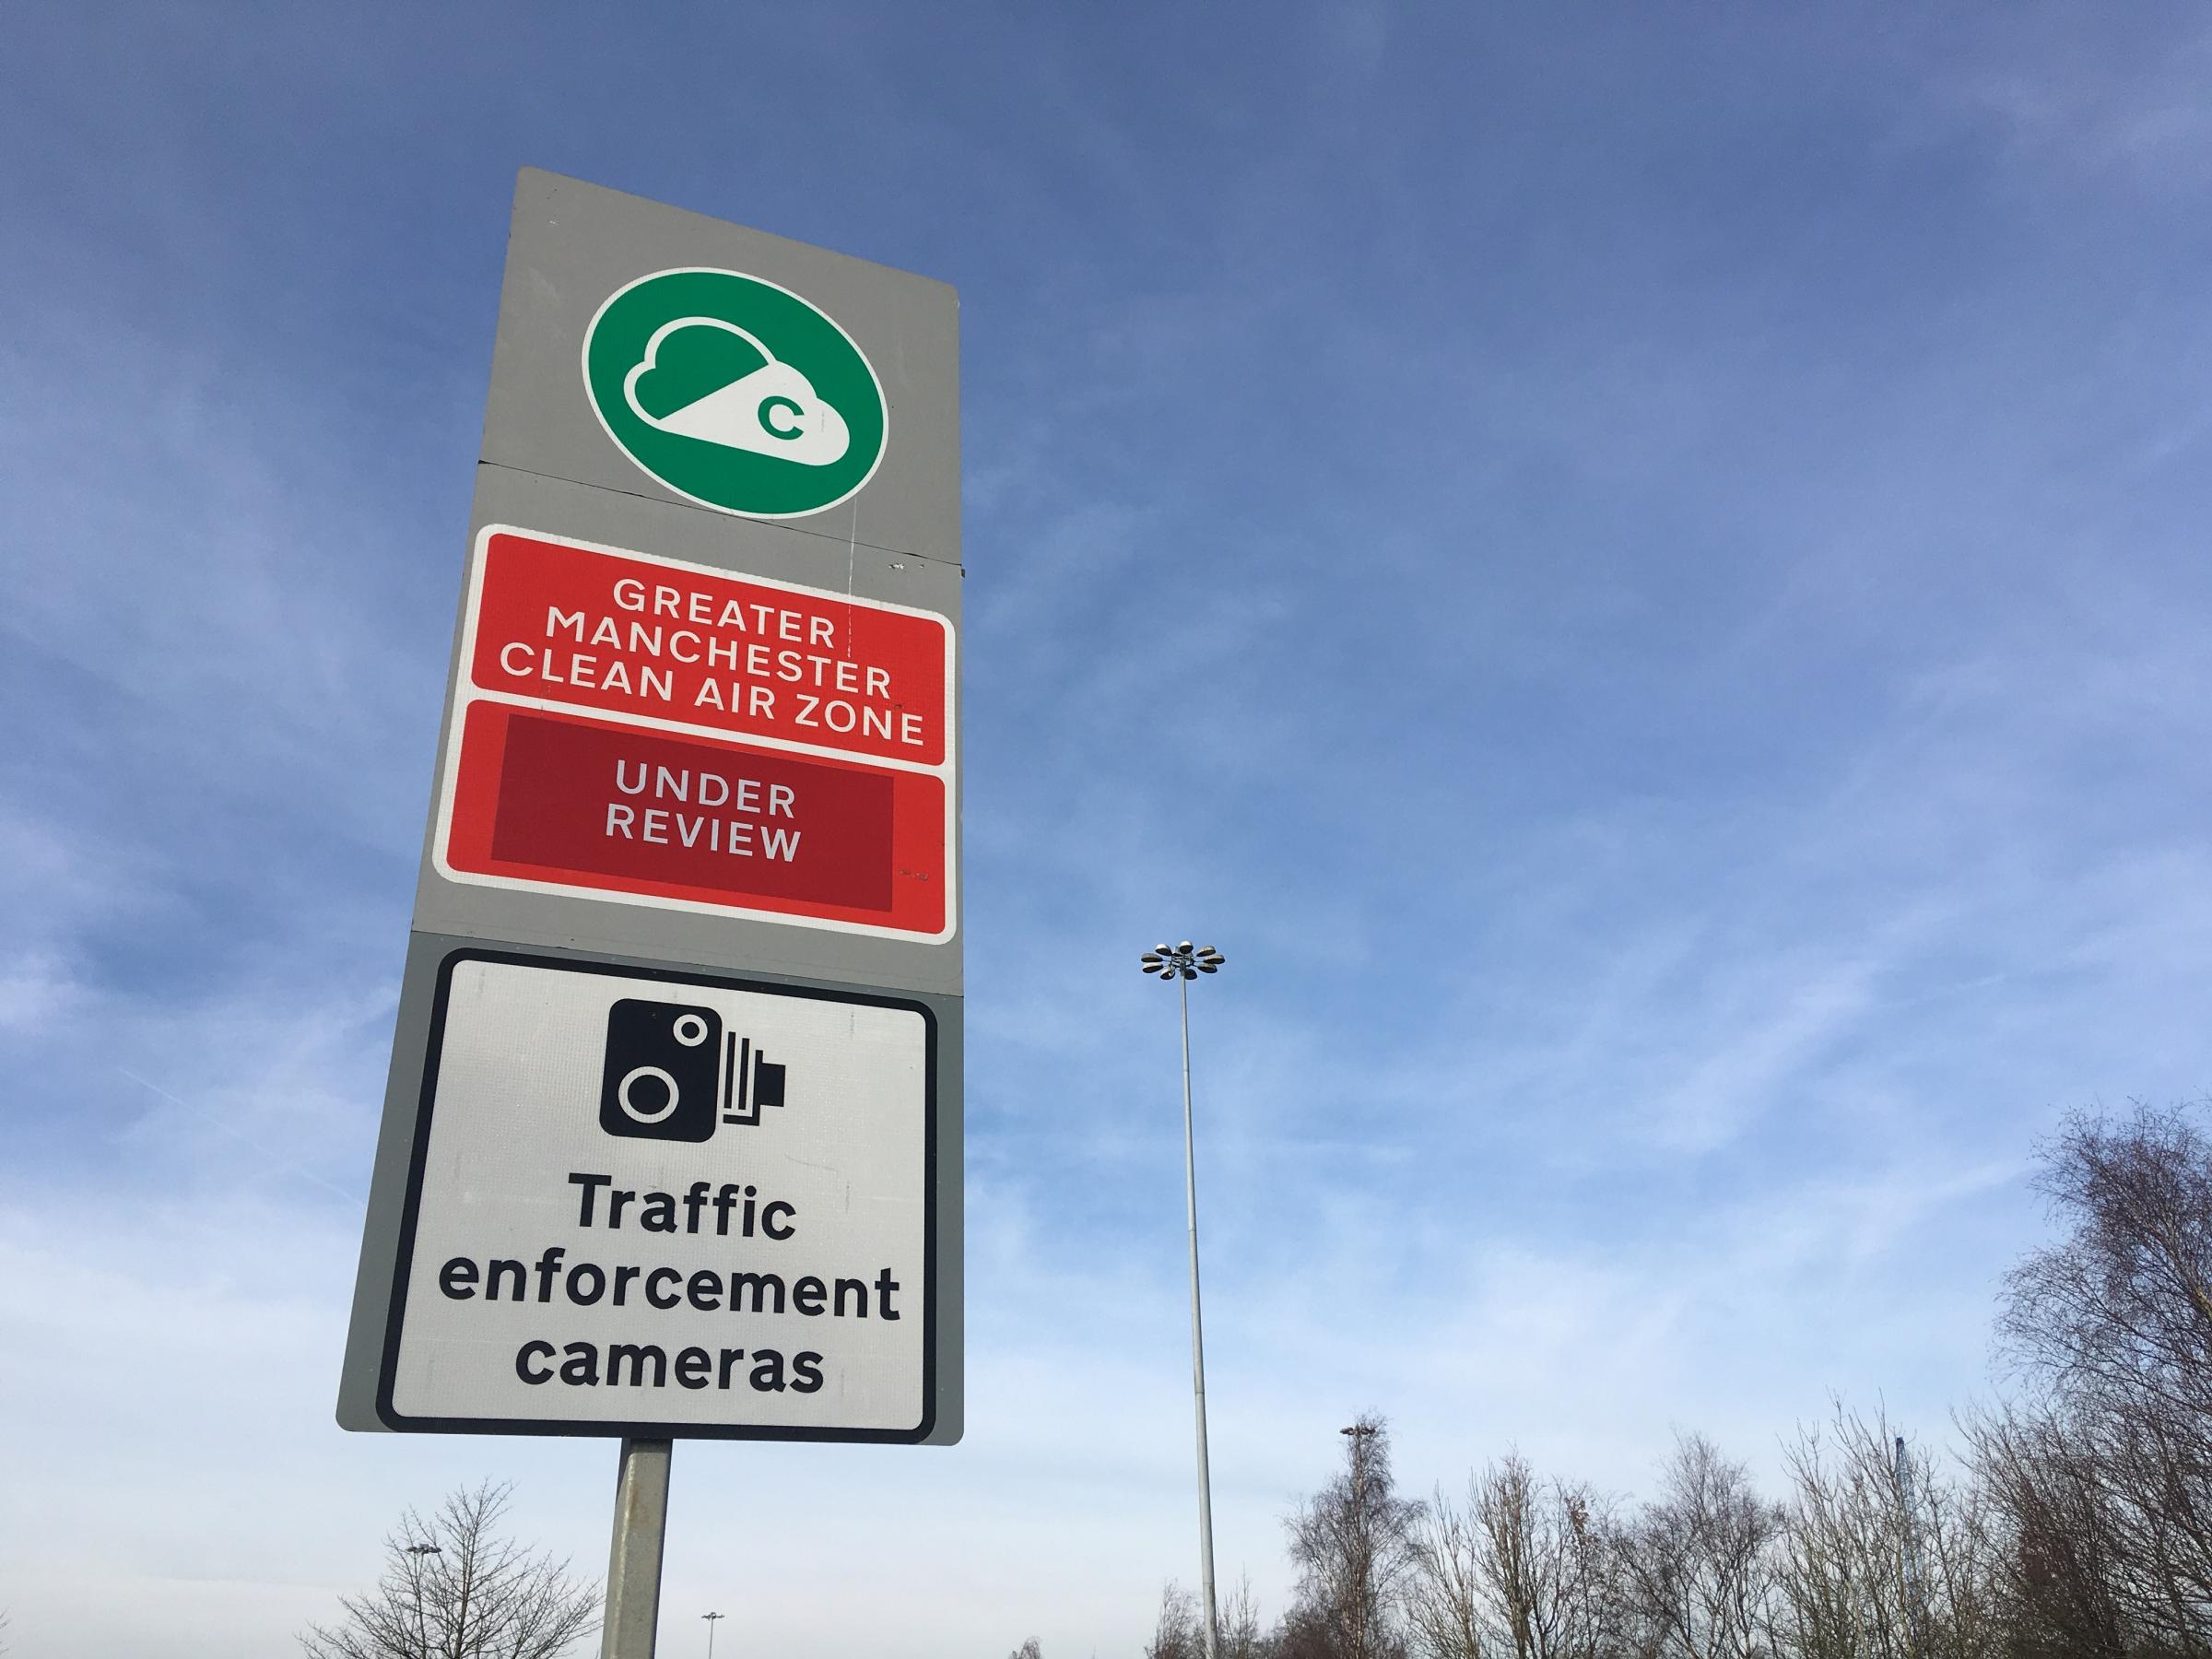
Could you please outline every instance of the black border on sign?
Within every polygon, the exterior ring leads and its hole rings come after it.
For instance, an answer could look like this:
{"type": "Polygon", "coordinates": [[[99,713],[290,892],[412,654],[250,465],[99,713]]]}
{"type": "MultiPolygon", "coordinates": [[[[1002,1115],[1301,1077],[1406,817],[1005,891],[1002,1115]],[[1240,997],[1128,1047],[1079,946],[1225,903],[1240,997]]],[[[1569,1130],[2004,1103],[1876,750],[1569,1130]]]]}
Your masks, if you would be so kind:
{"type": "Polygon", "coordinates": [[[376,1414],[387,1429],[402,1432],[495,1433],[662,1439],[696,1438],[910,1444],[924,1442],[935,1429],[937,1369],[937,1022],[934,1010],[919,1000],[844,989],[780,984],[683,969],[648,967],[465,946],[448,953],[439,964],[376,1394],[376,1414]],[[924,1182],[923,1409],[920,1423],[912,1430],[504,1418],[429,1418],[398,1413],[393,1400],[453,972],[459,963],[471,960],[667,982],[915,1012],[923,1018],[924,1036],[924,1182]]]}

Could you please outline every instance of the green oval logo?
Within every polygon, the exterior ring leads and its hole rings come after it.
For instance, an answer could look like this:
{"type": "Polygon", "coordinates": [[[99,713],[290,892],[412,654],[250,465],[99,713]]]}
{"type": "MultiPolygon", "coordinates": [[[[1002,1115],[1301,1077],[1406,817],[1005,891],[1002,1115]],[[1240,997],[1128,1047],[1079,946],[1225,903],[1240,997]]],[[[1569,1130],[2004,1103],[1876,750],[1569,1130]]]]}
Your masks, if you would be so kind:
{"type": "Polygon", "coordinates": [[[762,519],[817,513],[847,500],[870,479],[884,453],[888,418],[880,383],[863,352],[833,320],[802,298],[765,279],[720,269],[681,268],[640,276],[606,299],[585,333],[582,362],[586,391],[603,428],[632,462],[668,488],[708,507],[762,519]]]}

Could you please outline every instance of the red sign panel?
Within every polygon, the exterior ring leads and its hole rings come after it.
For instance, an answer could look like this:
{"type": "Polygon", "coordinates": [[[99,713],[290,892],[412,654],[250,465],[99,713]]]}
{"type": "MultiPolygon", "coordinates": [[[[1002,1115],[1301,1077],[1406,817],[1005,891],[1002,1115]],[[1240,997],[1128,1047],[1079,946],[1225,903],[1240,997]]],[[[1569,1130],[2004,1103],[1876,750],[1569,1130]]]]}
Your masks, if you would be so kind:
{"type": "Polygon", "coordinates": [[[947,762],[950,632],[941,618],[739,579],[695,566],[677,566],[495,530],[483,550],[469,679],[480,690],[931,766],[947,762]]]}
{"type": "Polygon", "coordinates": [[[951,931],[951,629],[943,618],[494,526],[479,537],[437,845],[439,867],[453,879],[534,887],[941,939],[951,931]]]}
{"type": "Polygon", "coordinates": [[[733,907],[862,924],[933,936],[946,928],[946,784],[938,777],[767,750],[479,700],[466,710],[443,861],[455,874],[654,897],[701,907],[733,907]]]}

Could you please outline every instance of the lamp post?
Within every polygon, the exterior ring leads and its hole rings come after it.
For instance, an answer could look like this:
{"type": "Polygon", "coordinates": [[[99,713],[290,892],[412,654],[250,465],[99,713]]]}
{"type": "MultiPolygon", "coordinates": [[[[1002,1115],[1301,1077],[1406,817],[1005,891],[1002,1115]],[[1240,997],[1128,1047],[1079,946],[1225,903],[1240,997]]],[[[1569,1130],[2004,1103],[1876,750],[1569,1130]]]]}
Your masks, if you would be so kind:
{"type": "Polygon", "coordinates": [[[1194,1377],[1202,1576],[1206,1659],[1218,1659],[1218,1641],[1210,1503],[1210,1478],[1207,1453],[1190,1062],[1188,984],[1201,973],[1214,974],[1224,965],[1226,957],[1210,946],[1194,947],[1187,939],[1171,947],[1163,943],[1141,957],[1142,971],[1178,984],[1181,1000],[1182,1065],[1194,1377]]]}
{"type": "Polygon", "coordinates": [[[403,1551],[415,1559],[413,1589],[418,1616],[418,1646],[424,1653],[428,1653],[427,1621],[421,1581],[421,1575],[426,1566],[425,1558],[443,1554],[441,1547],[427,1542],[406,1547],[403,1551]]]}
{"type": "Polygon", "coordinates": [[[1371,1585],[1373,1547],[1369,1517],[1365,1506],[1365,1478],[1373,1439],[1379,1431],[1378,1424],[1363,1419],[1340,1430],[1341,1434],[1349,1438],[1354,1489],[1352,1531],[1355,1562],[1359,1577],[1359,1592],[1355,1599],[1355,1625],[1352,1659],[1366,1659],[1368,1592],[1371,1585]]]}
{"type": "Polygon", "coordinates": [[[1923,1585],[1919,1530],[1914,1498],[1912,1466],[1904,1437],[1894,1438],[1894,1477],[1904,1525],[1904,1558],[1908,1621],[1908,1653],[1911,1659],[1917,1659],[1923,1650],[1925,1618],[1925,1598],[1923,1585]]]}
{"type": "Polygon", "coordinates": [[[718,1611],[710,1611],[700,1616],[709,1624],[709,1641],[706,1659],[712,1659],[716,1622],[726,1617],[718,1611]]]}

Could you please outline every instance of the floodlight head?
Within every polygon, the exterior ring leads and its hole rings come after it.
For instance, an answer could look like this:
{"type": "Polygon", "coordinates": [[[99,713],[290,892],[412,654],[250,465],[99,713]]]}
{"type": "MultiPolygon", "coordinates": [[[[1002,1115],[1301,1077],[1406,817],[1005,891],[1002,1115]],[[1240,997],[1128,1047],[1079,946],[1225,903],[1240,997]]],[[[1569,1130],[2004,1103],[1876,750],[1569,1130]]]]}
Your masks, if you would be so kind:
{"type": "Polygon", "coordinates": [[[1139,964],[1145,973],[1159,975],[1162,982],[1188,982],[1202,974],[1217,973],[1226,961],[1225,956],[1212,945],[1195,946],[1187,939],[1172,945],[1163,943],[1142,954],[1139,964]]]}

